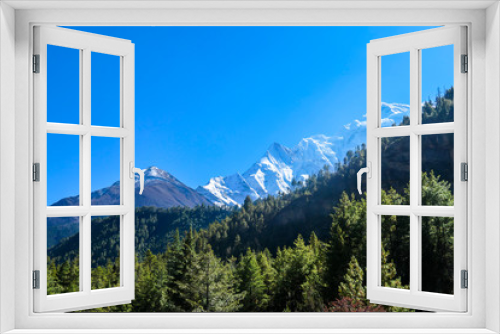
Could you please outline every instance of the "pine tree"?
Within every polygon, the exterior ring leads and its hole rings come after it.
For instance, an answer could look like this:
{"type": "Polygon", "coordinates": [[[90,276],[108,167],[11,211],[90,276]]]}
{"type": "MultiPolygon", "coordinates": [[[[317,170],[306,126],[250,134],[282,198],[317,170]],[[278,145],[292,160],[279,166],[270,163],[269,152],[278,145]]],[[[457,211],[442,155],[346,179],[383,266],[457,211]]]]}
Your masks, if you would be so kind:
{"type": "Polygon", "coordinates": [[[166,277],[159,277],[159,274],[163,272],[161,264],[158,260],[157,256],[153,254],[150,250],[148,250],[143,263],[141,264],[142,268],[140,277],[136,287],[136,299],[133,301],[134,311],[141,312],[161,312],[163,309],[163,303],[164,295],[167,291],[166,285],[167,285],[166,277]]]}
{"type": "Polygon", "coordinates": [[[47,274],[47,294],[49,295],[62,293],[63,289],[60,285],[58,275],[58,269],[54,260],[49,258],[48,257],[47,274]]]}
{"type": "Polygon", "coordinates": [[[208,245],[203,252],[200,260],[202,272],[200,280],[202,285],[202,311],[207,312],[231,312],[238,311],[241,307],[240,302],[243,296],[235,292],[234,279],[230,265],[223,265],[221,260],[215,256],[209,245],[208,245]]]}
{"type": "Polygon", "coordinates": [[[366,267],[366,200],[363,198],[358,202],[352,194],[351,198],[344,192],[341,197],[338,204],[334,209],[334,213],[329,216],[333,219],[330,231],[330,237],[327,243],[326,262],[324,273],[324,280],[326,285],[325,294],[329,300],[334,300],[338,295],[338,287],[349,264],[351,257],[354,256],[358,259],[361,267],[366,267]]]}
{"type": "Polygon", "coordinates": [[[340,283],[339,288],[339,297],[346,297],[364,302],[366,302],[366,290],[364,284],[364,275],[363,270],[354,256],[352,256],[349,266],[345,275],[344,276],[344,281],[340,283]]]}
{"type": "Polygon", "coordinates": [[[255,253],[248,249],[246,254],[240,258],[237,270],[238,280],[238,291],[244,294],[242,302],[242,311],[249,312],[254,312],[262,310],[266,307],[269,300],[265,283],[255,253]]]}
{"type": "Polygon", "coordinates": [[[316,261],[313,250],[308,246],[306,246],[300,234],[295,241],[293,249],[286,247],[282,250],[279,249],[274,263],[277,274],[276,287],[272,302],[276,311],[282,311],[286,309],[293,311],[314,311],[318,308],[323,308],[323,303],[321,293],[322,280],[316,265],[316,261]]]}
{"type": "Polygon", "coordinates": [[[260,267],[263,280],[265,287],[265,292],[269,298],[272,296],[275,287],[276,281],[276,271],[272,265],[272,257],[267,247],[264,252],[260,252],[257,257],[257,261],[260,267]]]}
{"type": "Polygon", "coordinates": [[[178,295],[176,299],[176,304],[180,309],[182,311],[191,312],[193,311],[198,312],[203,310],[201,295],[202,283],[201,285],[200,274],[201,270],[200,265],[200,257],[195,248],[196,242],[196,235],[192,229],[186,234],[183,245],[181,256],[181,269],[180,276],[176,282],[174,283],[176,286],[175,290],[178,295]]]}

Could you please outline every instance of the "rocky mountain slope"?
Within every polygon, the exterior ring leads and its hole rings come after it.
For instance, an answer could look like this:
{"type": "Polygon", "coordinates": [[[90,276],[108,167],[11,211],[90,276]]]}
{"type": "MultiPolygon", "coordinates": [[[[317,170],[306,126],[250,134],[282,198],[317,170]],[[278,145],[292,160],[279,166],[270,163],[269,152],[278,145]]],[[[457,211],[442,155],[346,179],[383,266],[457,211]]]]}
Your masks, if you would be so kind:
{"type": "MultiPolygon", "coordinates": [[[[197,191],[215,204],[221,206],[228,206],[241,205],[247,195],[253,200],[281,193],[288,193],[295,185],[296,181],[298,185],[305,183],[311,175],[317,174],[326,165],[332,170],[336,170],[338,163],[343,163],[347,152],[366,142],[366,120],[356,120],[346,125],[334,136],[317,135],[302,139],[295,147],[290,148],[275,142],[269,147],[260,160],[255,163],[242,174],[238,173],[227,176],[212,177],[206,185],[198,187],[197,191]]],[[[409,106],[404,104],[396,104],[382,103],[382,126],[391,126],[401,123],[404,117],[409,115],[409,106]]]]}

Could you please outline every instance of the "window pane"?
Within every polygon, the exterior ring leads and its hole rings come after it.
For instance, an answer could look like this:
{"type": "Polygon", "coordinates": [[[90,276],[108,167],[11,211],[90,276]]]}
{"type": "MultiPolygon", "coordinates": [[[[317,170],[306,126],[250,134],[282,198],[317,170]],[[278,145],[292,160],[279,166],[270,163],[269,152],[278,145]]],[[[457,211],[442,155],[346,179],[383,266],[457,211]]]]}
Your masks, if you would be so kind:
{"type": "Polygon", "coordinates": [[[439,134],[437,135],[423,135],[421,138],[422,150],[422,205],[443,206],[453,206],[454,202],[453,196],[454,184],[454,134],[439,134]]]}
{"type": "Polygon", "coordinates": [[[108,216],[106,217],[93,217],[91,224],[92,261],[92,290],[116,287],[120,287],[120,216],[108,216]]]}
{"type": "Polygon", "coordinates": [[[80,156],[80,137],[76,135],[54,134],[47,134],[47,205],[60,206],[76,206],[80,205],[79,197],[80,181],[80,166],[79,162],[80,156]]]}
{"type": "Polygon", "coordinates": [[[381,138],[381,173],[382,205],[409,205],[410,160],[409,153],[410,138],[407,136],[403,137],[381,138]]]}
{"type": "Polygon", "coordinates": [[[80,291],[79,284],[79,233],[80,217],[60,217],[56,218],[47,218],[47,294],[49,295],[80,291]]]}
{"type": "Polygon", "coordinates": [[[47,122],[79,124],[80,120],[80,50],[51,45],[47,45],[47,122]]]}
{"type": "Polygon", "coordinates": [[[454,279],[454,219],[449,217],[422,217],[422,291],[450,294],[454,293],[453,285],[454,279]]]}
{"type": "Polygon", "coordinates": [[[120,57],[118,56],[92,52],[91,59],[91,84],[92,88],[91,95],[91,125],[104,126],[120,127],[120,57]]]}
{"type": "Polygon", "coordinates": [[[120,205],[120,138],[96,137],[92,137],[91,142],[91,161],[92,167],[91,169],[92,205],[120,205]]]}
{"type": "Polygon", "coordinates": [[[381,56],[381,127],[386,127],[406,125],[410,125],[409,114],[410,92],[410,52],[381,56]]]}
{"type": "Polygon", "coordinates": [[[452,44],[447,46],[443,46],[421,50],[421,81],[422,85],[421,89],[422,107],[422,124],[446,122],[454,122],[454,93],[453,89],[454,79],[454,48],[452,44]]]}
{"type": "Polygon", "coordinates": [[[381,278],[382,286],[387,287],[405,289],[409,289],[410,267],[410,218],[407,216],[382,216],[382,231],[381,236],[382,236],[381,269],[381,278]]]}

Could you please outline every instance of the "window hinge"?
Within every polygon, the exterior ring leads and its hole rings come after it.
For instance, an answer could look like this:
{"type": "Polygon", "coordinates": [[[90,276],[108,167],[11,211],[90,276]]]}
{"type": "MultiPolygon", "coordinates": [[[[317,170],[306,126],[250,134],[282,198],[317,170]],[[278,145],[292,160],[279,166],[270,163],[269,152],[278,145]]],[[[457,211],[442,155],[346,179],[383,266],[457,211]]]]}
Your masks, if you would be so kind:
{"type": "Polygon", "coordinates": [[[461,57],[461,73],[468,73],[468,55],[464,54],[462,54],[461,57]]]}
{"type": "Polygon", "coordinates": [[[466,163],[461,163],[461,181],[468,181],[468,164],[466,163]]]}
{"type": "Polygon", "coordinates": [[[33,181],[35,182],[39,182],[40,180],[40,164],[38,163],[34,163],[33,166],[33,181]]]}
{"type": "Polygon", "coordinates": [[[466,270],[461,270],[461,288],[463,289],[467,289],[468,287],[468,271],[466,270]]]}
{"type": "Polygon", "coordinates": [[[33,286],[32,284],[33,289],[40,289],[40,271],[38,270],[34,270],[33,273],[33,286]]]}
{"type": "Polygon", "coordinates": [[[38,54],[34,54],[33,57],[33,73],[40,73],[40,55],[38,54]]]}

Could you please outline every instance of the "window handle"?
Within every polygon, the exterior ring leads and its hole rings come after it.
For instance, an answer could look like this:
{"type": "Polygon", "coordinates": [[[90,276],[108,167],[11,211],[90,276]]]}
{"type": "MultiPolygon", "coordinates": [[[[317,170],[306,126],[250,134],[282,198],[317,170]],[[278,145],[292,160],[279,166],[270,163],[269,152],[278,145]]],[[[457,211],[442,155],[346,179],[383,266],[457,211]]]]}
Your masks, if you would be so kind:
{"type": "Polygon", "coordinates": [[[367,167],[363,168],[360,169],[357,174],[357,188],[360,195],[362,195],[361,184],[361,178],[363,173],[365,173],[367,174],[367,178],[371,178],[371,162],[367,162],[367,167]]]}
{"type": "Polygon", "coordinates": [[[132,166],[134,166],[133,162],[130,162],[129,165],[130,174],[130,178],[135,179],[135,173],[139,174],[139,180],[140,186],[139,195],[142,195],[144,188],[144,177],[145,179],[144,171],[146,171],[132,166]]]}

